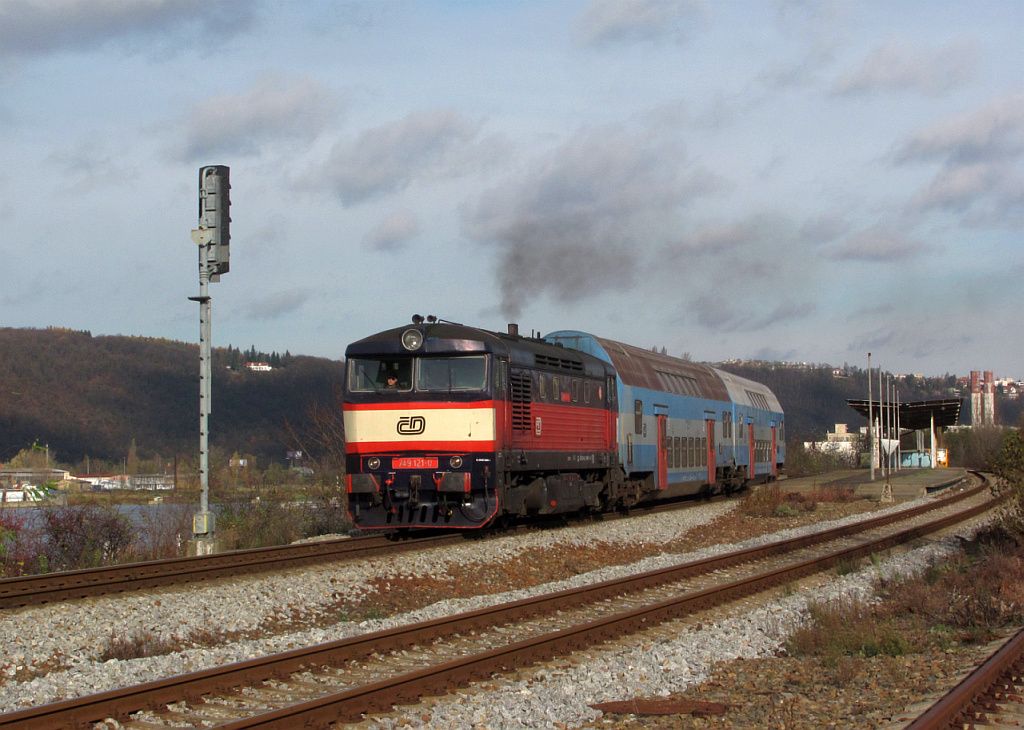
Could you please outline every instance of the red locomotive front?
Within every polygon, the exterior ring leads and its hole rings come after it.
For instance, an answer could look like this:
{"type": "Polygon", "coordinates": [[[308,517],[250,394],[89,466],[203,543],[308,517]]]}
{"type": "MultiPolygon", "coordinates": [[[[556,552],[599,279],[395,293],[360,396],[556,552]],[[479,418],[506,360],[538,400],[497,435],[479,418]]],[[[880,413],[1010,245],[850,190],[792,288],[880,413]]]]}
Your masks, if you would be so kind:
{"type": "Polygon", "coordinates": [[[346,350],[347,368],[344,410],[348,505],[354,524],[363,529],[428,528],[479,528],[506,517],[599,509],[616,453],[614,410],[610,407],[614,382],[598,360],[533,339],[446,323],[414,322],[414,326],[386,331],[350,345],[346,350]]]}

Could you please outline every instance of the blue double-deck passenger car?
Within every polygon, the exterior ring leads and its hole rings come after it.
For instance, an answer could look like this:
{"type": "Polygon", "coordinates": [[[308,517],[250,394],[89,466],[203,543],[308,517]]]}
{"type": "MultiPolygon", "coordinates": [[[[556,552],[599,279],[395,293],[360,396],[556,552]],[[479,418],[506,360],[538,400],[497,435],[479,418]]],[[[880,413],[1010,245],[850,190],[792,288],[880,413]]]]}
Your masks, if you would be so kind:
{"type": "Polygon", "coordinates": [[[776,477],[784,462],[784,414],[776,397],[766,386],[724,371],[576,331],[557,331],[545,336],[545,340],[590,354],[611,364],[617,374],[618,432],[619,461],[628,479],[644,479],[649,475],[656,490],[666,496],[695,493],[714,487],[733,489],[751,481],[764,481],[776,477]]]}

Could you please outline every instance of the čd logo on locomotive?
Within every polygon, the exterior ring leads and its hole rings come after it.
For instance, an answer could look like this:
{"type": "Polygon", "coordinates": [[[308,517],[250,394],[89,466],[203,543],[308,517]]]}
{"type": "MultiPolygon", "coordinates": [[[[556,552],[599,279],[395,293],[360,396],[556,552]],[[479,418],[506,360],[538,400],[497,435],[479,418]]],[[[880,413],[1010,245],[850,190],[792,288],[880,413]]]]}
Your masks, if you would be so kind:
{"type": "Polygon", "coordinates": [[[417,435],[422,434],[425,430],[426,422],[424,416],[403,416],[398,421],[396,429],[398,434],[405,435],[417,435]]]}

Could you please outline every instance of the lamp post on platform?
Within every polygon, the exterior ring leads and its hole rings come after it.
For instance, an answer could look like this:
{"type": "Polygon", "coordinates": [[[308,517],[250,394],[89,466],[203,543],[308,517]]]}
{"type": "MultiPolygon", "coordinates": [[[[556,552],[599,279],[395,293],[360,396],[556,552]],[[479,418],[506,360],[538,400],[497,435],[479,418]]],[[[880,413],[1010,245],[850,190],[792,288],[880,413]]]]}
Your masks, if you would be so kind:
{"type": "Polygon", "coordinates": [[[867,352],[868,372],[868,438],[868,447],[870,471],[870,478],[872,482],[875,478],[874,449],[874,428],[873,415],[872,392],[872,377],[871,352],[867,352]]]}

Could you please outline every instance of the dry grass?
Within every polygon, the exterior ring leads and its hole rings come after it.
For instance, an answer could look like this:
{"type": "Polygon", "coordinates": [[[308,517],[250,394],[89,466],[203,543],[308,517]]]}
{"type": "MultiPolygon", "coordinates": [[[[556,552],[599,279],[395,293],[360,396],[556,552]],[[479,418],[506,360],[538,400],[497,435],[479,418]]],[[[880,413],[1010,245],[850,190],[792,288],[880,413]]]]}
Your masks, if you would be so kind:
{"type": "Polygon", "coordinates": [[[100,661],[117,660],[127,660],[146,657],[165,655],[178,651],[182,648],[182,644],[179,640],[158,636],[149,631],[140,631],[130,635],[124,636],[112,633],[106,645],[99,655],[100,661]]]}
{"type": "Polygon", "coordinates": [[[868,605],[860,601],[813,603],[809,607],[810,623],[792,634],[785,647],[791,656],[819,656],[828,667],[838,667],[842,657],[901,656],[920,647],[915,631],[909,632],[892,620],[882,618],[868,605]]]}
{"type": "Polygon", "coordinates": [[[859,499],[855,494],[853,486],[833,485],[817,486],[811,491],[809,497],[814,501],[820,503],[848,503],[859,499]]]}
{"type": "Polygon", "coordinates": [[[753,517],[787,517],[795,515],[801,512],[810,512],[816,510],[817,502],[812,496],[795,493],[784,493],[778,484],[773,483],[751,489],[741,500],[738,508],[741,514],[753,517]]]}
{"type": "Polygon", "coordinates": [[[918,576],[895,581],[878,581],[879,603],[870,605],[857,601],[821,603],[809,606],[810,621],[789,638],[786,651],[793,657],[818,657],[840,677],[843,662],[850,658],[869,658],[875,656],[898,656],[990,640],[999,628],[1024,623],[1024,549],[1002,527],[996,526],[979,535],[974,541],[964,543],[964,550],[954,558],[934,564],[918,576]]]}
{"type": "Polygon", "coordinates": [[[233,635],[202,628],[192,630],[185,640],[172,637],[161,637],[148,630],[140,630],[131,635],[123,636],[112,633],[106,645],[99,654],[99,661],[106,661],[111,659],[124,660],[172,654],[189,648],[216,646],[230,639],[240,638],[241,634],[233,635]]]}

